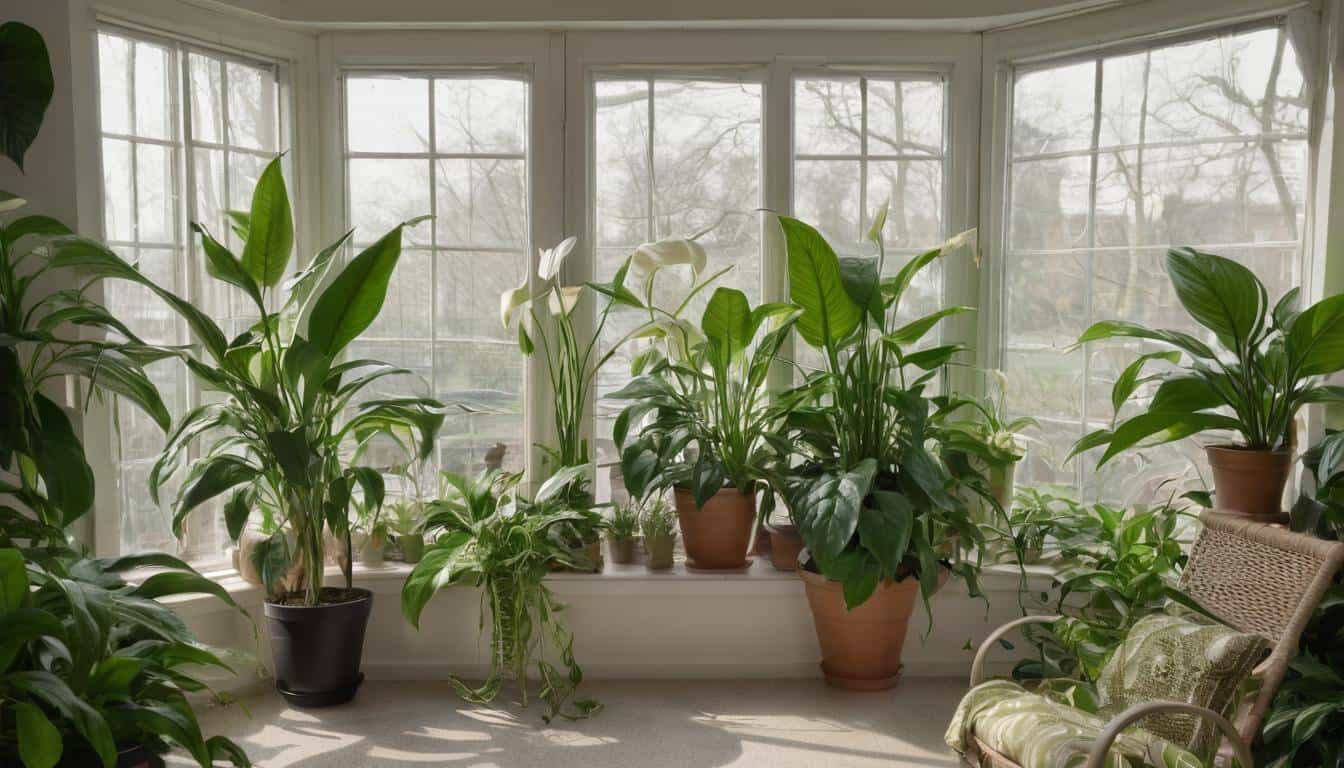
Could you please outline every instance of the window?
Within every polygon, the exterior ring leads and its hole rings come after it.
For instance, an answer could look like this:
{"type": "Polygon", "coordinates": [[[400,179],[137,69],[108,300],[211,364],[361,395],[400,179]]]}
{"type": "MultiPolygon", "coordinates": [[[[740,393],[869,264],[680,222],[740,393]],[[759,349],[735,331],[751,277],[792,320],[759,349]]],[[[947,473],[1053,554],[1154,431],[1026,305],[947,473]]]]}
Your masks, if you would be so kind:
{"type": "Polygon", "coordinates": [[[345,78],[345,117],[347,218],[357,249],[368,245],[401,221],[432,213],[433,219],[404,231],[402,253],[381,315],[350,349],[353,357],[377,359],[407,367],[420,377],[393,377],[386,382],[472,409],[450,415],[439,434],[438,469],[474,475],[485,466],[487,454],[502,444],[504,469],[521,471],[527,458],[523,412],[525,365],[514,337],[499,323],[498,296],[527,278],[529,259],[529,89],[523,77],[503,71],[437,75],[350,73],[345,78]]]}
{"type": "MultiPolygon", "coordinates": [[[[609,280],[630,253],[643,242],[696,235],[709,256],[705,276],[731,265],[732,269],[714,284],[743,290],[753,303],[761,301],[762,163],[762,84],[745,78],[616,77],[599,76],[593,84],[593,148],[595,271],[598,280],[609,280]]],[[[602,465],[619,461],[610,434],[619,407],[601,400],[629,380],[630,347],[602,368],[596,390],[596,458],[602,465]]],[[[690,273],[679,266],[660,278],[657,300],[673,310],[690,284],[690,273]]],[[[613,313],[601,341],[609,345],[646,319],[634,312],[613,313]]],[[[697,322],[711,291],[703,291],[684,316],[697,322]]]]}
{"type": "MultiPolygon", "coordinates": [[[[226,332],[237,333],[251,323],[245,301],[201,278],[195,243],[188,233],[189,222],[198,221],[222,238],[228,232],[223,211],[232,208],[247,209],[259,171],[282,148],[277,67],[179,43],[105,29],[97,34],[103,174],[104,235],[109,245],[156,281],[208,309],[226,332]]],[[[171,535],[170,490],[156,507],[146,494],[148,473],[165,440],[157,426],[133,406],[118,403],[114,413],[118,428],[117,462],[120,549],[126,553],[154,550],[178,551],[201,561],[221,556],[226,539],[219,516],[193,515],[180,543],[171,535]]],[[[148,342],[183,345],[191,340],[183,323],[145,289],[120,281],[104,283],[107,307],[148,342]]],[[[201,402],[203,396],[180,363],[161,360],[148,368],[175,418],[201,402]]]]}
{"type": "Polygon", "coordinates": [[[1271,27],[1020,70],[1014,73],[1008,158],[1001,365],[1009,378],[1009,405],[1042,421],[1044,444],[1035,449],[1018,481],[1075,485],[1092,497],[1138,503],[1171,491],[1159,488],[1165,479],[1204,471],[1198,446],[1192,440],[1126,454],[1097,471],[1095,453],[1064,463],[1071,444],[1085,432],[1110,424],[1110,391],[1116,377],[1147,345],[1108,341],[1073,350],[1071,344],[1094,320],[1117,319],[1196,332],[1174,295],[1161,263],[1168,245],[1189,245],[1237,259],[1257,272],[1275,299],[1299,280],[1307,157],[1308,94],[1292,47],[1279,27],[1271,27]]]}
{"type": "MultiPolygon", "coordinates": [[[[890,207],[882,238],[887,255],[883,272],[893,275],[911,257],[947,239],[944,182],[947,172],[946,88],[942,77],[927,72],[895,75],[867,76],[831,74],[802,76],[794,79],[793,124],[793,202],[795,215],[816,226],[840,255],[855,254],[866,234],[874,210],[884,202],[890,207]]],[[[941,269],[936,264],[920,273],[899,308],[903,317],[917,317],[940,308],[943,298],[941,269]]],[[[821,365],[807,345],[799,345],[795,353],[803,365],[821,365]]]]}

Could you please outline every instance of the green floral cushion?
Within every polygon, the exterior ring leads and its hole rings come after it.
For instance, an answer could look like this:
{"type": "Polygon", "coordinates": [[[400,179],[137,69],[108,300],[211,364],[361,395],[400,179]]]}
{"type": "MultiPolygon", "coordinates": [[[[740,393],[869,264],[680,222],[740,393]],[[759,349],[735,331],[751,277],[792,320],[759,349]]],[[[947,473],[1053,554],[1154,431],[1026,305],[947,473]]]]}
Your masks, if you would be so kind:
{"type": "MultiPolygon", "coordinates": [[[[973,736],[995,751],[1014,760],[1025,768],[1076,768],[1083,765],[1090,750],[1108,720],[1027,691],[1012,681],[993,680],[972,688],[961,701],[945,736],[947,744],[963,754],[969,751],[973,736]]],[[[1136,726],[1127,730],[1115,740],[1106,760],[1106,768],[1205,768],[1205,764],[1193,754],[1136,726]]]]}
{"type": "MultiPolygon", "coordinates": [[[[1136,704],[1158,700],[1184,702],[1227,714],[1235,708],[1239,690],[1268,650],[1268,642],[1260,636],[1245,634],[1191,613],[1156,613],[1140,619],[1101,670],[1096,683],[1099,715],[1110,717],[1136,704]]],[[[1199,754],[1211,754],[1219,734],[1213,723],[1190,714],[1162,713],[1145,716],[1138,725],[1154,735],[1199,754]]]]}

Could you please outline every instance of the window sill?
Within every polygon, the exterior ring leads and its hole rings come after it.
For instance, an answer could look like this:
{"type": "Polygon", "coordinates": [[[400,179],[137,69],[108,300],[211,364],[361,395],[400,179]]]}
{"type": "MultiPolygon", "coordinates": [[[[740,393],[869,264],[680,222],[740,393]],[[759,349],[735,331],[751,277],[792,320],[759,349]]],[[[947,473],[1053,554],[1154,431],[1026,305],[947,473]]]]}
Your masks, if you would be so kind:
{"type": "MultiPolygon", "coordinates": [[[[689,570],[680,559],[668,571],[650,571],[642,564],[606,564],[602,573],[555,572],[546,576],[547,585],[561,598],[595,595],[616,595],[736,597],[764,597],[802,593],[801,583],[794,573],[774,569],[767,558],[757,557],[749,568],[739,572],[716,573],[689,570]]],[[[982,590],[990,597],[1012,595],[1024,588],[1034,592],[1049,591],[1055,569],[1048,565],[1028,565],[1024,584],[1022,573],[1014,566],[993,565],[983,568],[981,582],[982,590]]],[[[356,563],[353,570],[354,583],[378,595],[390,595],[395,601],[413,566],[399,561],[387,561],[381,567],[356,563]]],[[[259,586],[246,582],[231,568],[203,573],[219,584],[245,609],[258,608],[263,601],[265,593],[259,586]]],[[[203,593],[162,598],[162,602],[183,616],[194,616],[231,610],[215,597],[203,593]]],[[[338,583],[342,578],[339,569],[328,567],[326,574],[327,584],[338,583]]],[[[954,582],[945,589],[963,596],[966,592],[965,584],[954,582]]],[[[131,574],[130,581],[148,574],[131,574]]]]}

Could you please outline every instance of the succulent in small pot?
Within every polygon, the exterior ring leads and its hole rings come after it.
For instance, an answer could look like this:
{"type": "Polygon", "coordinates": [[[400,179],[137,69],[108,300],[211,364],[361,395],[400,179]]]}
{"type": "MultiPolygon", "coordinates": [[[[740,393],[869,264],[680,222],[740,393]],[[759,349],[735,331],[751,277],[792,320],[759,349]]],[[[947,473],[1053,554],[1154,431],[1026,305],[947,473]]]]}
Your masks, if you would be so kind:
{"type": "Polygon", "coordinates": [[[752,307],[741,290],[719,287],[708,301],[699,328],[679,318],[660,318],[651,312],[649,336],[665,343],[645,350],[634,362],[635,378],[609,398],[629,402],[617,417],[613,432],[621,453],[622,476],[631,493],[638,498],[672,488],[689,566],[705,569],[736,569],[747,565],[747,553],[757,521],[757,492],[765,493],[765,513],[774,507],[774,488],[766,479],[781,452],[780,428],[791,402],[787,397],[771,398],[766,385],[768,373],[798,316],[798,308],[783,302],[752,307]]]}
{"type": "Polygon", "coordinates": [[[780,217],[786,243],[790,296],[803,310],[795,325],[800,338],[818,352],[824,364],[784,398],[800,404],[789,410],[783,442],[802,459],[781,470],[788,505],[807,550],[800,569],[823,655],[821,666],[830,684],[872,690],[896,685],[905,630],[917,598],[928,602],[952,572],[965,579],[972,594],[977,594],[979,529],[971,518],[958,480],[940,458],[945,414],[924,390],[962,347],[955,345],[915,346],[943,319],[968,310],[953,306],[904,322],[899,302],[918,272],[972,238],[969,232],[911,259],[890,277],[884,277],[884,208],[879,210],[867,235],[878,255],[840,258],[816,229],[796,219],[780,217]],[[961,548],[975,551],[977,560],[959,558],[961,548]]]}
{"type": "Polygon", "coordinates": [[[635,539],[639,525],[639,510],[632,504],[617,504],[606,524],[606,532],[608,555],[614,564],[629,564],[635,561],[635,539]]]}
{"type": "Polygon", "coordinates": [[[678,520],[675,511],[660,497],[655,497],[644,505],[640,517],[640,528],[647,552],[646,567],[651,571],[669,570],[673,565],[678,520]]]}
{"type": "Polygon", "coordinates": [[[1344,294],[1334,295],[1300,310],[1300,288],[1290,289],[1271,306],[1266,288],[1254,273],[1236,261],[1186,247],[1168,250],[1164,266],[1181,305],[1203,332],[1198,336],[1178,330],[1150,329],[1135,323],[1113,320],[1095,323],[1080,336],[1078,344],[1119,337],[1157,343],[1160,349],[1139,355],[1117,378],[1111,397],[1116,413],[1112,425],[1084,436],[1073,447],[1071,455],[1104,446],[1098,467],[1134,446],[1153,446],[1213,430],[1238,434],[1240,443],[1206,445],[1214,480],[1214,507],[1220,512],[1276,523],[1287,519],[1280,506],[1292,461],[1295,415],[1305,404],[1344,402],[1344,388],[1324,383],[1324,377],[1344,369],[1344,294]],[[1121,415],[1122,407],[1143,393],[1143,408],[1135,415],[1121,415]],[[1145,377],[1144,366],[1159,361],[1174,367],[1145,377]],[[1148,398],[1145,384],[1157,384],[1148,398]]]}

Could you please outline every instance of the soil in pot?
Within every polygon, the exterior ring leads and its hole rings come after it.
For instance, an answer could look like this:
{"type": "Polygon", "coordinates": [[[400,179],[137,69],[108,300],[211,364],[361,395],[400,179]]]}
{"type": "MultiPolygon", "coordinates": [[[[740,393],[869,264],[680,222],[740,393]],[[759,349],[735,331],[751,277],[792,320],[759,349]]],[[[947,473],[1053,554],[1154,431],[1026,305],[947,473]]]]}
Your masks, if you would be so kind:
{"type": "Polygon", "coordinates": [[[919,581],[911,575],[897,582],[890,579],[880,584],[872,596],[859,606],[846,610],[841,583],[801,568],[797,570],[804,583],[822,654],[821,668],[829,685],[843,689],[873,691],[890,689],[898,683],[902,669],[901,656],[911,615],[919,594],[919,581]]]}
{"type": "Polygon", "coordinates": [[[664,538],[645,538],[644,542],[647,552],[646,566],[651,571],[668,570],[673,566],[675,539],[672,535],[664,538]]]}
{"type": "Polygon", "coordinates": [[[372,593],[364,589],[323,588],[319,606],[304,606],[302,593],[289,593],[275,602],[267,601],[264,605],[272,645],[277,689],[292,706],[315,707],[343,704],[353,698],[363,678],[360,668],[364,638],[373,598],[372,593]]]}
{"type": "Polygon", "coordinates": [[[1287,516],[1282,509],[1282,500],[1285,486],[1292,467],[1292,452],[1288,450],[1272,451],[1252,450],[1226,445],[1222,446],[1207,446],[1206,451],[1214,481],[1214,507],[1217,512],[1269,523],[1287,523],[1287,516]]]}
{"type": "Polygon", "coordinates": [[[770,540],[770,552],[771,562],[774,568],[781,571],[793,571],[797,569],[799,555],[804,546],[803,541],[795,526],[791,524],[776,525],[772,524],[766,526],[770,540]]]}
{"type": "Polygon", "coordinates": [[[612,538],[607,538],[607,547],[608,555],[612,562],[616,564],[629,564],[633,562],[635,558],[635,542],[633,538],[618,539],[612,538]]]}
{"type": "Polygon", "coordinates": [[[686,552],[688,566],[700,570],[738,570],[748,565],[747,554],[756,517],[755,495],[743,493],[735,488],[722,489],[707,501],[703,507],[697,507],[690,489],[676,488],[674,494],[680,529],[686,552]]]}

